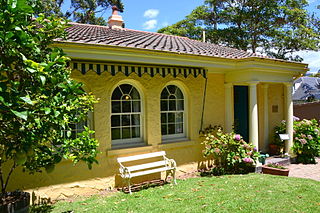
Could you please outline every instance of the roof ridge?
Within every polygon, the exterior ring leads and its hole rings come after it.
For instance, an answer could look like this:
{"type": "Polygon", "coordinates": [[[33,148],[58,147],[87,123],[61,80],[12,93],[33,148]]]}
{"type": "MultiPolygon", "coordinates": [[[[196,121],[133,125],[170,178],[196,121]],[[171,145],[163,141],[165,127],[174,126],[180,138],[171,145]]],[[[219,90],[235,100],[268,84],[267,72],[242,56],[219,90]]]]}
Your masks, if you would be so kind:
{"type": "Polygon", "coordinates": [[[177,37],[185,39],[197,41],[198,40],[191,39],[187,37],[183,36],[173,35],[162,33],[153,32],[138,30],[126,28],[115,28],[113,29],[108,26],[100,25],[89,24],[74,22],[68,22],[69,24],[74,25],[79,25],[88,26],[97,27],[106,28],[111,30],[120,31],[131,31],[145,33],[160,35],[170,36],[173,37],[177,37]]]}

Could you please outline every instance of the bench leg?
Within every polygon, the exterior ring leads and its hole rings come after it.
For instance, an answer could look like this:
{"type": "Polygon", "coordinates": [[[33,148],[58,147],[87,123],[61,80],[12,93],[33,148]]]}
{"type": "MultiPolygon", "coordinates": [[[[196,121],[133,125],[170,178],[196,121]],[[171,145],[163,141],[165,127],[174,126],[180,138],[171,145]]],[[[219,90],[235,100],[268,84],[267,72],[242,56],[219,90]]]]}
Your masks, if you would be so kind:
{"type": "MultiPolygon", "coordinates": [[[[130,180],[130,178],[125,178],[124,180],[126,183],[129,193],[132,194],[130,180]]],[[[123,189],[123,191],[124,191],[124,190],[123,189]]]]}
{"type": "Polygon", "coordinates": [[[176,178],[176,170],[175,168],[172,172],[174,184],[177,185],[176,178]]]}

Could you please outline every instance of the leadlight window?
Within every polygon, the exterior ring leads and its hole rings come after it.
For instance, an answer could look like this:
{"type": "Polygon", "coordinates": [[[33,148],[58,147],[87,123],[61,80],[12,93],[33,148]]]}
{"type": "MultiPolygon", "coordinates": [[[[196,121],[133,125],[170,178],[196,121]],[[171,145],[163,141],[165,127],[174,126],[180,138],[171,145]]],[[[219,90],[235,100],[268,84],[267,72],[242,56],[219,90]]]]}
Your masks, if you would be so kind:
{"type": "Polygon", "coordinates": [[[184,96],[181,90],[177,86],[173,85],[167,85],[163,90],[161,94],[161,128],[162,138],[165,139],[185,137],[185,111],[184,96]]]}
{"type": "Polygon", "coordinates": [[[111,101],[111,108],[112,112],[111,117],[111,128],[112,142],[112,146],[127,144],[134,144],[138,142],[142,142],[142,137],[141,114],[141,100],[140,95],[137,89],[133,86],[129,84],[121,84],[113,91],[111,101]]]}

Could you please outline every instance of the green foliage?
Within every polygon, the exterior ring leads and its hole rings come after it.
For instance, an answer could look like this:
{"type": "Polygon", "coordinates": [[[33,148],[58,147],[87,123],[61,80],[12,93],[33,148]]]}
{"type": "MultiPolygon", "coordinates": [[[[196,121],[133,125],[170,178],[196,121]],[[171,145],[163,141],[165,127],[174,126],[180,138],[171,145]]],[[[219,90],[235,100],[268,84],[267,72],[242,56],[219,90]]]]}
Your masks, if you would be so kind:
{"type": "Polygon", "coordinates": [[[201,40],[201,31],[206,30],[206,39],[208,42],[215,43],[244,50],[250,50],[253,52],[260,52],[279,59],[301,61],[301,57],[292,55],[292,53],[301,50],[317,50],[319,47],[319,28],[320,30],[319,19],[313,14],[308,14],[306,8],[309,3],[305,0],[278,0],[274,1],[266,0],[248,0],[244,1],[240,0],[206,0],[203,5],[196,8],[184,20],[180,21],[173,25],[160,29],[159,32],[190,37],[191,38],[201,40]]]}
{"type": "Polygon", "coordinates": [[[242,139],[241,136],[234,133],[224,133],[220,128],[216,132],[214,131],[208,132],[205,136],[203,143],[205,145],[205,149],[203,151],[203,155],[206,157],[212,157],[217,168],[223,168],[223,170],[219,169],[216,171],[212,171],[215,173],[221,173],[221,171],[230,174],[246,173],[251,172],[259,156],[259,154],[252,144],[249,144],[242,139]]]}
{"type": "MultiPolygon", "coordinates": [[[[293,142],[294,142],[292,149],[293,151],[297,156],[297,162],[302,163],[308,164],[309,163],[316,163],[315,158],[316,157],[320,155],[320,128],[319,124],[315,119],[311,120],[308,120],[304,119],[301,121],[294,121],[294,138],[293,142]]],[[[282,134],[286,132],[286,122],[282,121],[280,125],[281,126],[276,127],[277,134],[282,134]]]]}
{"type": "Polygon", "coordinates": [[[70,125],[86,119],[88,112],[93,110],[93,105],[96,101],[93,95],[87,94],[81,89],[82,84],[70,79],[71,70],[66,67],[69,60],[59,48],[50,47],[54,39],[63,37],[67,26],[65,21],[52,17],[45,17],[41,14],[36,18],[32,16],[33,11],[29,1],[23,0],[0,0],[0,18],[1,22],[0,29],[0,147],[0,179],[3,193],[8,182],[3,179],[3,163],[8,162],[13,162],[13,166],[7,176],[7,180],[12,172],[18,165],[22,166],[24,171],[32,173],[45,170],[49,172],[53,171],[54,165],[63,159],[70,159],[74,162],[85,161],[90,169],[96,158],[98,142],[90,136],[94,133],[87,128],[75,140],[63,132],[71,132],[70,125]]]}
{"type": "Polygon", "coordinates": [[[44,16],[49,16],[53,14],[62,17],[70,19],[80,23],[92,24],[101,25],[106,25],[106,20],[102,17],[101,13],[103,13],[109,8],[114,5],[118,7],[121,12],[122,12],[124,8],[123,4],[121,0],[71,0],[69,8],[66,12],[62,10],[62,5],[70,3],[65,0],[51,0],[47,1],[33,0],[29,0],[35,2],[34,8],[36,13],[42,13],[46,15],[44,16]]]}
{"type": "Polygon", "coordinates": [[[287,168],[280,165],[281,164],[274,163],[270,163],[266,165],[268,167],[280,169],[287,169],[287,168]]]}

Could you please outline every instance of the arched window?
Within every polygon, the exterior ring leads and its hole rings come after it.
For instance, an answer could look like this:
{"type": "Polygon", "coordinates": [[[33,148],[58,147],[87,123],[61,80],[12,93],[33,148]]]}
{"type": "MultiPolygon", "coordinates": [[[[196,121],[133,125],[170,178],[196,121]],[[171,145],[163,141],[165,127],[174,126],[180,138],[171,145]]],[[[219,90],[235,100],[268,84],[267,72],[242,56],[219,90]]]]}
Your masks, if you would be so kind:
{"type": "Polygon", "coordinates": [[[121,84],[115,88],[112,94],[111,109],[112,107],[111,122],[112,146],[121,146],[132,145],[142,142],[141,111],[141,100],[140,95],[137,89],[133,86],[129,84],[121,84]]]}
{"type": "Polygon", "coordinates": [[[162,90],[161,97],[161,129],[162,137],[165,141],[165,139],[185,137],[186,136],[185,131],[185,110],[184,96],[181,90],[177,86],[173,85],[168,85],[162,90]]]}

